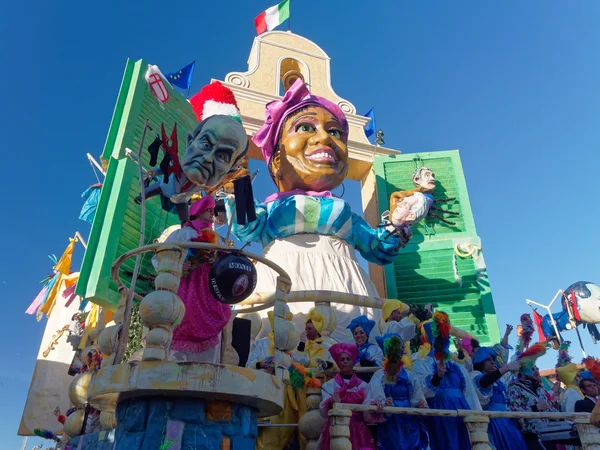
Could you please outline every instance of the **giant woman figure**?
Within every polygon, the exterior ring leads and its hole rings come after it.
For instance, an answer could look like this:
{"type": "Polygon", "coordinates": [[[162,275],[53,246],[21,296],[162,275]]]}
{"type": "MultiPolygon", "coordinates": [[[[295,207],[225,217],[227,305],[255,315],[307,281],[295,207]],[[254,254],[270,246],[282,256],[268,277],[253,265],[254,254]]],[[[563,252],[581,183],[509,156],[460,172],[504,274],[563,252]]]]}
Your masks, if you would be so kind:
{"type": "MultiPolygon", "coordinates": [[[[313,291],[326,290],[378,297],[375,287],[357,260],[356,249],[367,261],[382,265],[391,263],[398,256],[400,241],[392,226],[373,229],[361,216],[352,212],[349,203],[331,193],[346,179],[349,167],[348,142],[348,122],[343,112],[335,103],[310,93],[303,80],[298,78],[281,99],[266,104],[266,121],[253,137],[253,141],[261,150],[277,192],[267,197],[263,203],[256,202],[257,219],[244,225],[233,224],[233,233],[239,240],[257,242],[263,245],[263,255],[282,267],[292,278],[292,291],[313,291]]],[[[337,328],[330,336],[337,341],[349,341],[349,336],[345,330],[355,316],[364,315],[378,321],[380,310],[333,303],[332,308],[336,312],[337,328]]],[[[276,273],[259,264],[256,292],[275,292],[276,273]]],[[[308,312],[313,305],[308,303],[289,304],[300,330],[308,312]]],[[[229,218],[235,209],[235,200],[230,195],[227,204],[229,218]]]]}

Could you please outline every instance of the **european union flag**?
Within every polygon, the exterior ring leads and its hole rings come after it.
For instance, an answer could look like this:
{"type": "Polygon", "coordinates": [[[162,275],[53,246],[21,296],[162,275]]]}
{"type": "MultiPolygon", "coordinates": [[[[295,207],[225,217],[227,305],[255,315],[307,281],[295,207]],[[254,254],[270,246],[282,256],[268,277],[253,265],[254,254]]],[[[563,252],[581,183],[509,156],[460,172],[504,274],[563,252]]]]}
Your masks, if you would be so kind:
{"type": "Polygon", "coordinates": [[[188,90],[191,84],[192,77],[195,65],[195,61],[176,72],[167,74],[166,75],[167,80],[172,84],[184,90],[188,90]]]}
{"type": "Polygon", "coordinates": [[[377,130],[375,118],[374,106],[364,116],[371,119],[367,125],[365,127],[365,134],[368,138],[369,137],[374,134],[377,130]]]}

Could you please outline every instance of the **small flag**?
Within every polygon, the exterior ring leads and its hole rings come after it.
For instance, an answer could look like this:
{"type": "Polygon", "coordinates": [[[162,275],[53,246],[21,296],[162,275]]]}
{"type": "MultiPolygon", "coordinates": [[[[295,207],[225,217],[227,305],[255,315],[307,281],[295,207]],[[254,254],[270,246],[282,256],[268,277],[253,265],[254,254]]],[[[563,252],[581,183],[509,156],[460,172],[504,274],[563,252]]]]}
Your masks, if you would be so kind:
{"type": "Polygon", "coordinates": [[[290,17],[290,0],[284,0],[277,5],[276,5],[269,8],[256,17],[254,21],[256,30],[258,35],[272,30],[281,24],[290,17]]]}
{"type": "Polygon", "coordinates": [[[367,125],[365,127],[365,134],[368,138],[369,137],[375,133],[377,129],[376,125],[374,108],[373,106],[364,116],[371,119],[367,125]]]}
{"type": "Polygon", "coordinates": [[[147,70],[145,74],[145,78],[153,93],[159,101],[160,106],[167,101],[169,97],[169,92],[163,81],[164,77],[157,65],[149,65],[147,70]]]}
{"type": "Polygon", "coordinates": [[[185,90],[189,89],[190,85],[191,85],[192,77],[195,65],[195,61],[176,72],[166,74],[167,80],[173,85],[185,90]]]}

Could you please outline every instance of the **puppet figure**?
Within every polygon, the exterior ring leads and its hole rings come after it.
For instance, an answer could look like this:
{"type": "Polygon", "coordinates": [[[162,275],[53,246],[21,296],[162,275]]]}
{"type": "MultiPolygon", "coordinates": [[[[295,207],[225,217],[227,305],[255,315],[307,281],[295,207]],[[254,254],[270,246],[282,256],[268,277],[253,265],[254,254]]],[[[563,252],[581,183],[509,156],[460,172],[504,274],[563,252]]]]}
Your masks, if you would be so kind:
{"type": "Polygon", "coordinates": [[[551,341],[554,346],[557,347],[558,338],[552,322],[554,321],[559,333],[576,328],[581,324],[585,328],[587,327],[594,343],[600,340],[600,333],[597,328],[596,324],[600,324],[600,287],[596,284],[584,281],[574,283],[564,290],[564,295],[562,301],[562,311],[558,313],[553,313],[551,318],[548,314],[541,317],[536,312],[536,321],[543,332],[547,340],[551,341]]]}
{"type": "MultiPolygon", "coordinates": [[[[330,192],[341,185],[348,173],[349,165],[348,142],[348,121],[338,105],[324,98],[312,95],[299,77],[282,98],[266,104],[266,121],[253,137],[253,142],[260,148],[278,192],[271,195],[262,203],[256,202],[256,217],[245,224],[233,223],[232,232],[240,240],[257,242],[263,244],[263,254],[284,269],[292,279],[292,291],[314,291],[321,290],[378,296],[377,290],[356,259],[356,250],[371,263],[384,265],[392,263],[399,253],[400,239],[392,233],[395,227],[373,229],[363,218],[352,212],[349,203],[330,192]]],[[[342,341],[350,338],[345,329],[353,318],[362,315],[377,321],[381,311],[357,306],[332,303],[338,326],[331,334],[332,339],[342,341]]],[[[275,292],[276,273],[262,265],[257,265],[258,281],[255,292],[275,292]]],[[[307,302],[290,304],[297,327],[303,327],[310,306],[307,302]]],[[[226,207],[229,218],[233,215],[240,198],[228,196],[226,207]]],[[[266,313],[260,312],[265,319],[266,313]]]]}
{"type": "Polygon", "coordinates": [[[443,218],[441,214],[446,214],[457,217],[458,213],[441,209],[434,206],[435,202],[447,202],[455,200],[455,198],[439,199],[434,199],[432,194],[436,187],[435,175],[432,170],[426,167],[420,167],[414,172],[412,181],[416,188],[406,191],[398,191],[393,193],[390,197],[390,213],[389,217],[392,224],[400,235],[405,245],[412,236],[410,227],[423,219],[428,215],[448,225],[456,224],[443,218]]]}
{"type": "MultiPolygon", "coordinates": [[[[193,194],[217,186],[228,174],[238,171],[238,166],[248,151],[248,139],[241,122],[241,118],[233,92],[218,82],[213,82],[205,87],[190,100],[194,112],[200,122],[192,133],[188,133],[186,150],[179,160],[178,152],[176,123],[169,138],[162,124],[162,136],[154,141],[149,148],[151,155],[150,165],[156,165],[158,149],[162,146],[166,156],[160,164],[160,169],[152,170],[147,173],[147,180],[162,175],[162,180],[146,188],[145,193],[146,199],[161,195],[163,209],[172,212],[175,208],[182,224],[189,219],[188,205],[193,194]]],[[[141,195],[136,198],[136,202],[141,202],[141,195]]]]}

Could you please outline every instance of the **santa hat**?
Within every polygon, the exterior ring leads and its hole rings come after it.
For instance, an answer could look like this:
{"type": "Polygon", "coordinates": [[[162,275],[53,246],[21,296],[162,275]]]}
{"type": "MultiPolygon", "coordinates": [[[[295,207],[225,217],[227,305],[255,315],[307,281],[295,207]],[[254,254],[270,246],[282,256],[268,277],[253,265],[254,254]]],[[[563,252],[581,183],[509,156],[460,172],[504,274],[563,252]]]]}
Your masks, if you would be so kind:
{"type": "Polygon", "coordinates": [[[224,86],[219,81],[214,81],[204,87],[189,100],[197,119],[201,122],[215,115],[221,115],[230,116],[242,124],[241,115],[234,94],[230,89],[224,86]]]}

